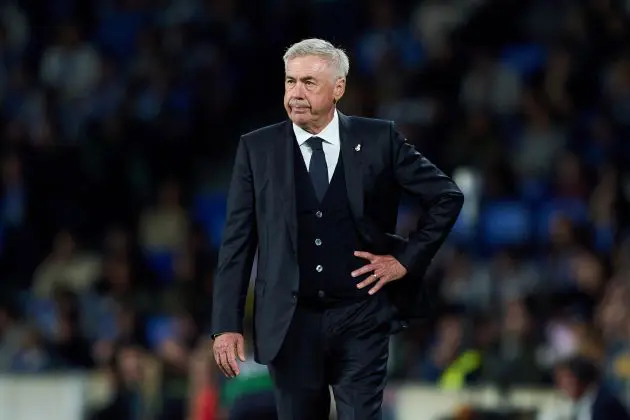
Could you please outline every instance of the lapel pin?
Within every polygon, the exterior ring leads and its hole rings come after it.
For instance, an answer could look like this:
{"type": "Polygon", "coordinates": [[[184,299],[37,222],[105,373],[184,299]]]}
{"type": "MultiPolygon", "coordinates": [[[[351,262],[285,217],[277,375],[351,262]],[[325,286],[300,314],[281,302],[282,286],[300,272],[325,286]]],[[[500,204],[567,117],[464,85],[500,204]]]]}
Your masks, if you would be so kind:
{"type": "Polygon", "coordinates": [[[357,144],[359,145],[356,145],[354,150],[358,152],[359,151],[361,150],[361,144],[357,144]]]}

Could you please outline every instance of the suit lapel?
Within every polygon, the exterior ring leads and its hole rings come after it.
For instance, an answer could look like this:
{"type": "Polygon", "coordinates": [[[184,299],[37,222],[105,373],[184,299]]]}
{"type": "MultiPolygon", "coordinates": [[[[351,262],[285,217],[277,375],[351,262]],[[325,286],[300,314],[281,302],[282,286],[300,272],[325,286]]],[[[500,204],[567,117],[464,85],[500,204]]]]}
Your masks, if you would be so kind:
{"type": "Polygon", "coordinates": [[[363,219],[364,205],[363,176],[362,162],[363,146],[357,133],[352,130],[351,120],[346,116],[338,111],[341,146],[341,154],[344,164],[344,171],[347,195],[350,203],[350,208],[356,221],[363,219]]]}
{"type": "Polygon", "coordinates": [[[294,251],[297,251],[297,221],[296,208],[295,185],[294,160],[294,144],[296,140],[293,132],[291,123],[286,121],[283,134],[276,139],[276,147],[269,151],[271,154],[272,167],[275,174],[275,182],[279,187],[279,195],[283,203],[283,209],[284,217],[287,223],[294,251]]]}

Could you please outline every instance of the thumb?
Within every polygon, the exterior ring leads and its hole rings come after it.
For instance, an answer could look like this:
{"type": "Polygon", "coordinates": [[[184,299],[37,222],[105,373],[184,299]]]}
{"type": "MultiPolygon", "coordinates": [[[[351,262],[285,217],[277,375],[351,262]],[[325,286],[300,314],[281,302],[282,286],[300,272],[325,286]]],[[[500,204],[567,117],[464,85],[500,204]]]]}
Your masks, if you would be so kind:
{"type": "Polygon", "coordinates": [[[245,351],[244,340],[241,336],[237,341],[237,350],[238,356],[241,361],[245,361],[246,360],[245,355],[245,351]]]}

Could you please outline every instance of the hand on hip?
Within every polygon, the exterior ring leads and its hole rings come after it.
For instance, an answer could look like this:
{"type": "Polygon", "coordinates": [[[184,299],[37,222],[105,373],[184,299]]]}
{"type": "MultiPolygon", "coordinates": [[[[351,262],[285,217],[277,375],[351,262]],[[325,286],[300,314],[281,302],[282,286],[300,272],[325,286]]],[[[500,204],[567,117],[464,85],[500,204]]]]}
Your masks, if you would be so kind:
{"type": "Polygon", "coordinates": [[[390,255],[375,255],[368,252],[356,251],[354,255],[369,261],[370,263],[350,273],[354,277],[369,273],[373,273],[368,278],[357,284],[357,287],[360,289],[373,284],[375,285],[369,290],[369,294],[374,294],[386,284],[392,281],[398,280],[402,278],[407,274],[407,270],[397,259],[390,255]]]}

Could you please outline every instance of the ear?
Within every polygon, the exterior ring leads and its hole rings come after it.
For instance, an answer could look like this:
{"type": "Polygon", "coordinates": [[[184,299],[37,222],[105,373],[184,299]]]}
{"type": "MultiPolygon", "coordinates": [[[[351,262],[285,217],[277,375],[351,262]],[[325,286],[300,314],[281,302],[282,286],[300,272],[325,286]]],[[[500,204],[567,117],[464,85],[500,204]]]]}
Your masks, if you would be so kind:
{"type": "Polygon", "coordinates": [[[335,101],[335,103],[339,101],[344,94],[345,92],[346,85],[346,81],[345,77],[341,77],[336,80],[335,83],[333,94],[335,101]]]}

